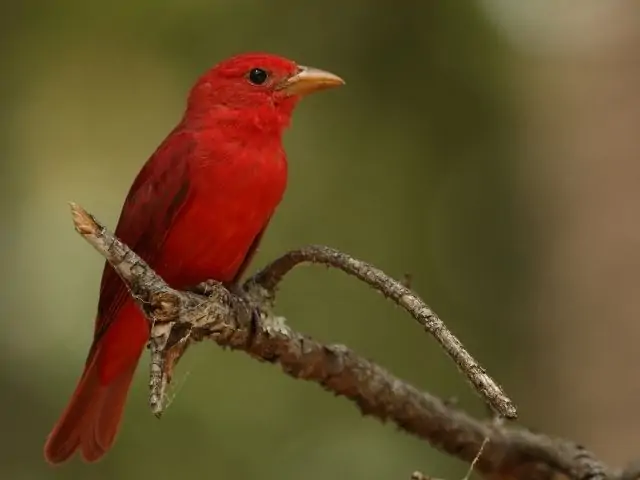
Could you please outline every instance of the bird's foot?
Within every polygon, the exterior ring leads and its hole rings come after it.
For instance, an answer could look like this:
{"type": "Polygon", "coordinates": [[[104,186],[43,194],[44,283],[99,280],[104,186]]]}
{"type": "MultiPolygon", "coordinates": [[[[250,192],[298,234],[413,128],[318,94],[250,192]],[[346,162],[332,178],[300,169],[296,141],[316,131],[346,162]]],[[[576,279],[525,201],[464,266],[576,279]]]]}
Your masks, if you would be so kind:
{"type": "Polygon", "coordinates": [[[246,299],[247,295],[246,291],[242,283],[238,282],[230,282],[226,283],[223,283],[223,286],[232,294],[243,299],[246,299]]]}
{"type": "Polygon", "coordinates": [[[215,280],[207,280],[189,289],[191,292],[202,295],[207,296],[213,292],[215,288],[222,286],[228,290],[232,295],[245,299],[246,297],[246,292],[242,284],[238,282],[222,282],[215,280]]]}
{"type": "Polygon", "coordinates": [[[249,342],[251,343],[253,338],[256,334],[257,328],[261,318],[260,310],[253,305],[243,284],[239,282],[232,282],[228,283],[224,283],[225,288],[235,297],[246,307],[250,316],[249,320],[251,326],[249,335],[250,339],[249,342]]]}
{"type": "Polygon", "coordinates": [[[214,280],[208,280],[189,289],[189,291],[200,295],[209,296],[217,287],[222,286],[227,289],[236,300],[244,304],[250,312],[250,319],[252,327],[252,331],[254,331],[260,320],[261,316],[259,309],[252,306],[247,296],[247,293],[242,283],[238,282],[222,282],[214,280]]]}
{"type": "Polygon", "coordinates": [[[189,289],[192,292],[200,295],[209,296],[214,290],[217,286],[224,285],[223,283],[215,280],[207,280],[189,289]]]}

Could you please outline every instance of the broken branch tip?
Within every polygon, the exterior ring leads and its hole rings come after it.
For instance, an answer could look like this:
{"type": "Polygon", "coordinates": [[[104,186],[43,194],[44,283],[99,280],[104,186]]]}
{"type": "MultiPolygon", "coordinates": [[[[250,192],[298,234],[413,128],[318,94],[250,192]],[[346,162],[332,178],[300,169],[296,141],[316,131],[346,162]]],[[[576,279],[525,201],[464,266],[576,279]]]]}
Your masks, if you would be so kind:
{"type": "Polygon", "coordinates": [[[69,202],[69,204],[75,229],[79,234],[84,235],[90,235],[96,233],[96,226],[95,222],[90,215],[81,206],[74,202],[69,202]]]}

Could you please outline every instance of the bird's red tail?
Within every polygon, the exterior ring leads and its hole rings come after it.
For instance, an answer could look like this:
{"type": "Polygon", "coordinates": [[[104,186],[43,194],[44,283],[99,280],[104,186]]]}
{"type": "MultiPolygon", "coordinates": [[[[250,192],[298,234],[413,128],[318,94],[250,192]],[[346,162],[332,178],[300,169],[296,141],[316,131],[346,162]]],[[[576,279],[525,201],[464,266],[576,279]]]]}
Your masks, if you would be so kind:
{"type": "Polygon", "coordinates": [[[82,457],[88,462],[94,462],[101,458],[111,447],[117,434],[128,392],[136,367],[135,363],[107,384],[101,384],[98,372],[99,351],[95,353],[88,364],[67,407],[50,434],[44,448],[45,459],[52,464],[59,464],[70,458],[76,450],[81,449],[82,457]]]}

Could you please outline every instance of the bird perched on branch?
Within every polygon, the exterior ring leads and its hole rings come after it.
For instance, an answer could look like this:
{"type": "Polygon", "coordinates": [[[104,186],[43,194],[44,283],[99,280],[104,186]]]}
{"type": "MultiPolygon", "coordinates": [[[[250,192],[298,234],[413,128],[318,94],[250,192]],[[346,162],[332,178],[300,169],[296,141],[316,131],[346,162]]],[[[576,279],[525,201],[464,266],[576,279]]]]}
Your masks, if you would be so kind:
{"type": "MultiPolygon", "coordinates": [[[[282,142],[283,133],[300,98],[310,93],[344,84],[343,80],[328,72],[298,65],[291,60],[268,54],[242,54],[222,62],[204,74],[190,91],[185,112],[181,120],[139,172],[125,200],[115,233],[175,289],[188,288],[211,278],[233,286],[245,270],[285,190],[287,178],[287,164],[282,142]]],[[[52,464],[63,463],[79,449],[85,461],[92,462],[101,458],[112,446],[120,424],[127,395],[138,362],[151,328],[115,271],[107,263],[103,271],[94,336],[82,375],[68,405],[48,437],[44,450],[45,459],[52,464]]]]}

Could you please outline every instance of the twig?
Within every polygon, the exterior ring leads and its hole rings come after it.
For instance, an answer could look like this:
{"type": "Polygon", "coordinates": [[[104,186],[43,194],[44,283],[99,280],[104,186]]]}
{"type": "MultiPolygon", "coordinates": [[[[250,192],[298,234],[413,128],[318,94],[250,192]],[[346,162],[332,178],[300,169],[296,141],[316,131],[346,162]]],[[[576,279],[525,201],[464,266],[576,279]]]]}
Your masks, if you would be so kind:
{"type": "MultiPolygon", "coordinates": [[[[462,480],[469,480],[478,462],[483,454],[485,449],[487,445],[490,440],[490,436],[488,434],[483,440],[477,453],[472,460],[466,473],[462,480]]],[[[492,425],[494,428],[503,425],[503,418],[498,416],[494,418],[492,425]]]]}
{"type": "Polygon", "coordinates": [[[501,388],[466,350],[459,340],[452,334],[441,320],[420,297],[400,282],[390,277],[376,267],[341,252],[325,246],[311,245],[288,253],[271,263],[255,276],[253,281],[268,290],[274,291],[285,275],[296,266],[305,263],[324,264],[338,269],[363,281],[402,307],[433,336],[454,361],[460,370],[495,413],[509,419],[515,419],[518,414],[514,405],[501,388]]]}
{"type": "MultiPolygon", "coordinates": [[[[532,433],[526,430],[492,425],[481,422],[447,405],[443,401],[408,384],[374,363],[363,358],[343,345],[325,345],[290,329],[281,318],[271,314],[272,290],[297,262],[290,259],[302,258],[299,250],[274,263],[246,285],[248,302],[233,295],[221,285],[212,285],[209,297],[172,289],[147,265],[79,206],[71,204],[76,230],[108,260],[128,286],[138,303],[152,323],[152,347],[160,351],[164,386],[169,380],[173,364],[190,343],[206,339],[212,340],[222,346],[244,351],[259,360],[280,364],[284,372],[293,377],[316,382],[325,389],[353,401],[364,415],[370,415],[384,422],[389,420],[405,431],[425,440],[440,450],[467,462],[476,461],[477,470],[488,478],[540,480],[555,480],[560,475],[577,480],[612,477],[610,470],[585,450],[570,442],[532,433]],[[259,309],[261,315],[250,315],[253,308],[259,309]],[[156,337],[163,341],[154,343],[156,337]]],[[[372,284],[377,284],[382,273],[374,268],[370,276],[364,273],[362,262],[351,259],[347,271],[372,284]]],[[[398,298],[411,309],[417,300],[392,282],[385,291],[391,298],[398,298]]],[[[325,252],[326,259],[343,258],[339,252],[315,247],[307,252],[325,252]]],[[[159,409],[161,413],[164,391],[156,391],[159,409]]]]}

